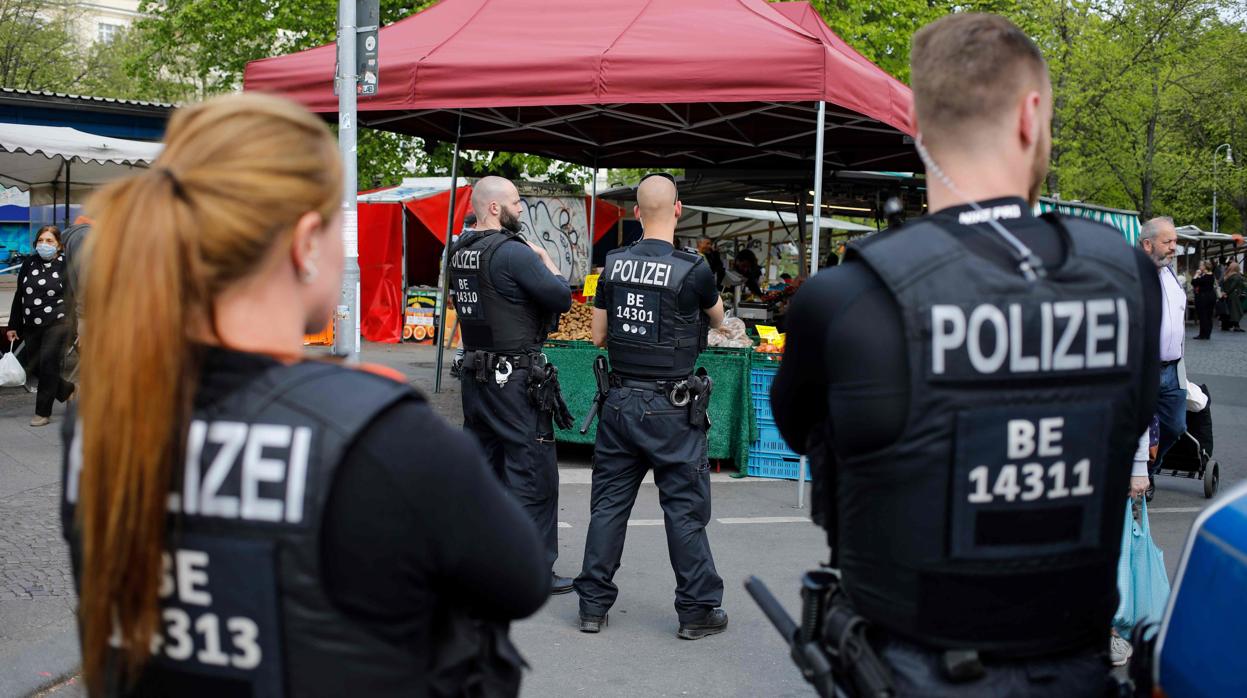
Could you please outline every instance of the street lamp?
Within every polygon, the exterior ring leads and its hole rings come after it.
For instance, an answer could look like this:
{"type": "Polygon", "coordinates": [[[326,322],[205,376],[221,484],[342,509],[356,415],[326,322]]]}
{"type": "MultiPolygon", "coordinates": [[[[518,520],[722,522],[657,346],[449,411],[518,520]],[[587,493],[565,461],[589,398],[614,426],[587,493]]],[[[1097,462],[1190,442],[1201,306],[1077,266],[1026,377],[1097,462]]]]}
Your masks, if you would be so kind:
{"type": "Polygon", "coordinates": [[[1233,165],[1232,151],[1230,143],[1225,143],[1215,148],[1213,156],[1213,174],[1214,182],[1212,221],[1212,232],[1218,232],[1217,217],[1217,182],[1216,173],[1218,161],[1217,155],[1223,147],[1227,150],[1225,159],[1228,164],[1233,165]]]}

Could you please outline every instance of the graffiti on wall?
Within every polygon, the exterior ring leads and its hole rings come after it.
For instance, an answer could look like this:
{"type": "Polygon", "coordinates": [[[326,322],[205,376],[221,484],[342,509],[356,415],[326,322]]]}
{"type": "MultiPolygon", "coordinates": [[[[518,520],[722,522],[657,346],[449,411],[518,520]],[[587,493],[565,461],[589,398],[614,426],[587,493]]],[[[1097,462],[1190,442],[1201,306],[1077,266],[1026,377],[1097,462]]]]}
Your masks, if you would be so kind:
{"type": "Polygon", "coordinates": [[[522,198],[521,233],[526,239],[542,247],[547,252],[563,274],[574,285],[582,283],[588,268],[588,245],[586,209],[583,197],[547,197],[529,196],[522,198]]]}

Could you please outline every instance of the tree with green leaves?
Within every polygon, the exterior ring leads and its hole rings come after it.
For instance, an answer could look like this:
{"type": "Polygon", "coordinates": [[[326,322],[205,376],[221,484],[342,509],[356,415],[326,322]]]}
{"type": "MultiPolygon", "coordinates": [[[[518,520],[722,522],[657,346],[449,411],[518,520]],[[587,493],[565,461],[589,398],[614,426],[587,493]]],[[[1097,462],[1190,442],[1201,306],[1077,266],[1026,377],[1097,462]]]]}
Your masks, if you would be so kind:
{"type": "MultiPolygon", "coordinates": [[[[157,80],[171,73],[181,79],[186,100],[237,89],[248,61],[294,52],[335,41],[336,34],[337,0],[312,0],[296,3],[273,3],[268,0],[237,0],[227,3],[209,3],[198,0],[144,0],[140,8],[147,16],[138,22],[135,29],[143,35],[142,51],[129,55],[129,73],[154,88],[157,80]]],[[[359,129],[359,180],[361,187],[373,188],[396,184],[404,177],[413,173],[449,175],[453,145],[365,128],[359,129]]],[[[460,172],[468,177],[497,174],[514,179],[537,179],[568,183],[585,182],[588,178],[585,168],[537,156],[515,153],[468,151],[460,159],[460,172]]],[[[434,4],[434,0],[381,0],[381,24],[391,24],[434,4]]]]}
{"type": "Polygon", "coordinates": [[[69,91],[83,76],[80,41],[76,30],[77,14],[71,6],[37,0],[0,0],[0,86],[31,91],[69,91]]]}

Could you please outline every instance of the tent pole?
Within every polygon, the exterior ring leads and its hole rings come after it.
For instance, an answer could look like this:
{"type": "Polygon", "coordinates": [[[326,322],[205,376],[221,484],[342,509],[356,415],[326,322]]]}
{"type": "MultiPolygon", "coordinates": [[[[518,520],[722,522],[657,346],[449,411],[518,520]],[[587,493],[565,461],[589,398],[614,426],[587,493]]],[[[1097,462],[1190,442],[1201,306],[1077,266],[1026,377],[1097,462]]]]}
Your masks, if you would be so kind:
{"type": "Polygon", "coordinates": [[[589,216],[588,247],[587,245],[588,253],[587,267],[585,274],[591,274],[593,269],[593,251],[596,228],[596,202],[598,171],[596,155],[594,165],[592,172],[591,197],[589,216]]]}
{"type": "Polygon", "coordinates": [[[819,267],[819,248],[821,233],[821,215],[822,193],[824,148],[825,112],[826,103],[820,100],[818,110],[816,140],[814,183],[814,212],[812,242],[812,253],[810,263],[810,276],[816,275],[819,267]]]}
{"type": "Polygon", "coordinates": [[[406,291],[409,283],[408,274],[408,245],[407,236],[408,232],[407,225],[407,210],[404,202],[400,201],[399,208],[401,219],[401,264],[402,264],[400,277],[401,281],[404,307],[406,302],[406,291]]]}
{"type": "Polygon", "coordinates": [[[462,112],[460,112],[452,160],[449,204],[441,275],[442,279],[439,302],[441,311],[438,315],[438,329],[434,339],[437,346],[434,393],[440,393],[441,389],[445,348],[443,338],[448,307],[449,271],[456,205],[459,154],[462,131],[462,112]]]}
{"type": "Polygon", "coordinates": [[[65,164],[66,168],[65,195],[65,212],[63,221],[62,230],[69,226],[70,222],[71,182],[71,161],[67,160],[65,164]]]}
{"type": "Polygon", "coordinates": [[[797,222],[796,226],[798,235],[798,270],[806,261],[808,249],[806,237],[808,216],[806,203],[808,199],[806,187],[802,186],[798,189],[797,202],[797,222]]]}
{"type": "Polygon", "coordinates": [[[773,256],[773,248],[774,244],[773,239],[775,225],[774,222],[769,222],[766,261],[768,276],[768,282],[773,284],[774,280],[770,272],[773,256]]]}

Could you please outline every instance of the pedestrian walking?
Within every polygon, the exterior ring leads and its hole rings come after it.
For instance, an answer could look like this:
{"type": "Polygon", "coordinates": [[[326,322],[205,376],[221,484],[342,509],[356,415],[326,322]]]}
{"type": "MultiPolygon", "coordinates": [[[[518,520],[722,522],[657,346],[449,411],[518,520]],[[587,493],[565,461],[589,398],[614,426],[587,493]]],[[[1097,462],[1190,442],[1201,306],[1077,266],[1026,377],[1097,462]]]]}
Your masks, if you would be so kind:
{"type": "Polygon", "coordinates": [[[608,384],[598,397],[599,418],[594,453],[590,519],[582,570],[576,581],[581,632],[600,633],[619,594],[613,579],[620,565],[628,519],[645,473],[652,469],[663,513],[670,560],[676,579],[677,638],[694,640],[726,630],[728,617],[721,607],[724,585],[715,567],[706,530],[711,514],[708,449],[710,380],[693,368],[706,343],[708,328],[721,326],[724,315],[711,266],[696,250],[674,248],[675,227],[682,211],[673,177],[659,174],[644,177],[638,186],[635,216],[643,225],[643,238],[630,246],[609,252],[595,298],[591,331],[594,344],[606,347],[610,362],[609,377],[603,365],[597,366],[599,385],[608,384]]]}
{"type": "Polygon", "coordinates": [[[173,113],[162,153],[149,170],[107,186],[89,204],[96,221],[83,301],[94,322],[84,341],[80,424],[66,428],[63,524],[80,590],[78,612],[84,677],[91,696],[462,696],[472,686],[483,695],[517,695],[522,661],[507,637],[507,622],[533,614],[548,598],[549,580],[535,529],[491,475],[474,441],[439,418],[421,396],[396,377],[302,357],[303,335],[322,327],[338,301],[343,263],[342,167],[334,138],[322,120],[284,99],[251,94],[220,97],[173,113]]]}
{"type": "Polygon", "coordinates": [[[24,344],[23,354],[27,361],[26,372],[38,379],[35,404],[35,415],[30,422],[31,427],[47,426],[50,422],[54,401],[65,402],[75,396],[76,387],[62,376],[63,362],[73,328],[73,310],[60,230],[56,226],[47,225],[40,228],[35,238],[35,254],[27,258],[19,270],[6,338],[10,344],[20,339],[24,344]]]}
{"type": "Polygon", "coordinates": [[[542,556],[552,580],[553,594],[570,593],[573,580],[553,572],[558,555],[557,511],[559,479],[554,433],[555,419],[562,426],[570,426],[570,417],[560,395],[556,367],[547,362],[541,347],[562,313],[571,308],[571,293],[569,283],[546,251],[519,235],[522,203],[515,185],[502,177],[484,177],[473,186],[471,204],[476,217],[475,228],[464,233],[451,251],[450,282],[465,351],[458,369],[461,381],[464,425],[481,443],[495,474],[534,521],[546,547],[542,556]]]}
{"type": "Polygon", "coordinates": [[[1142,226],[1139,240],[1140,246],[1153,262],[1160,281],[1163,297],[1161,318],[1159,356],[1161,364],[1159,390],[1156,409],[1160,431],[1158,451],[1152,468],[1153,472],[1160,469],[1165,455],[1186,430],[1186,389],[1184,373],[1179,365],[1184,355],[1185,321],[1187,297],[1172,267],[1177,247],[1177,234],[1172,218],[1158,217],[1148,221],[1142,226]]]}
{"type": "Polygon", "coordinates": [[[811,278],[796,295],[790,310],[785,358],[772,388],[772,410],[784,439],[798,451],[808,451],[817,428],[826,434],[821,507],[839,579],[829,582],[828,609],[812,605],[839,647],[856,636],[860,659],[839,658],[840,666],[866,667],[873,654],[886,668],[871,683],[890,684],[895,696],[1103,696],[1109,675],[1110,624],[1116,607],[1115,575],[1122,532],[1121,505],[1129,487],[1146,488],[1146,477],[1130,480],[1136,447],[1154,411],[1160,293],[1155,266],[1111,228],[1083,218],[1031,214],[1048,168],[1053,96],[1045,60],[1028,35],[1000,16],[959,12],[927,25],[914,36],[911,56],[917,150],[926,167],[930,214],[848,246],[843,263],[811,278]]]}
{"type": "Polygon", "coordinates": [[[1222,318],[1222,331],[1242,332],[1245,330],[1239,326],[1244,312],[1243,304],[1247,294],[1247,283],[1241,273],[1239,264],[1234,260],[1227,264],[1221,285],[1222,293],[1226,303],[1226,313],[1222,318]]]}
{"type": "Polygon", "coordinates": [[[1212,272],[1210,263],[1206,260],[1201,262],[1199,268],[1192,280],[1192,285],[1194,289],[1194,301],[1200,330],[1194,339],[1201,340],[1210,340],[1212,331],[1214,310],[1217,297],[1217,282],[1212,272]]]}

